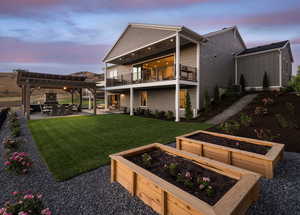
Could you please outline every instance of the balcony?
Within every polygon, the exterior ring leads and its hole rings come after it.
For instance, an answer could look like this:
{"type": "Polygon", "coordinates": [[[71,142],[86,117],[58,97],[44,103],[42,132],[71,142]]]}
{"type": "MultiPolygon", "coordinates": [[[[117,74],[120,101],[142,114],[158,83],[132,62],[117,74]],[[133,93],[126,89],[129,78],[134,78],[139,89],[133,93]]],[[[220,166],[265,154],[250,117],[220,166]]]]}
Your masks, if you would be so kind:
{"type": "MultiPolygon", "coordinates": [[[[125,73],[121,73],[115,78],[107,78],[106,81],[106,85],[107,87],[111,87],[127,85],[153,82],[171,80],[175,80],[175,64],[170,66],[158,67],[154,70],[142,70],[138,72],[125,73]]],[[[194,67],[187,66],[183,65],[180,65],[180,80],[195,82],[197,81],[197,69],[194,67]]]]}

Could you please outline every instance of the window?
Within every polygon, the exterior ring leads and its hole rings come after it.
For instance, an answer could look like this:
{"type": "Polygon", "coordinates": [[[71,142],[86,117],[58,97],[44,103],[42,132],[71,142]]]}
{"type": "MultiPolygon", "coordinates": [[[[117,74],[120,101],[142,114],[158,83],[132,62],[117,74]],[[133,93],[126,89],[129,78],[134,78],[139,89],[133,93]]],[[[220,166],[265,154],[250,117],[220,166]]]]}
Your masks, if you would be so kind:
{"type": "Polygon", "coordinates": [[[147,91],[142,91],[140,95],[141,106],[145,106],[143,107],[147,106],[147,102],[148,98],[147,91]]]}
{"type": "Polygon", "coordinates": [[[141,74],[142,70],[141,66],[134,66],[133,69],[133,75],[132,79],[133,77],[133,81],[141,80],[141,74]]]}
{"type": "Polygon", "coordinates": [[[117,79],[118,75],[118,71],[117,70],[113,70],[109,72],[109,78],[116,79],[117,79]]]}
{"type": "Polygon", "coordinates": [[[161,58],[153,60],[140,64],[133,66],[133,81],[142,80],[150,81],[163,80],[170,80],[174,79],[174,56],[172,55],[170,56],[161,58]]]}
{"type": "Polygon", "coordinates": [[[186,103],[187,89],[180,89],[180,108],[185,108],[186,103]]]}

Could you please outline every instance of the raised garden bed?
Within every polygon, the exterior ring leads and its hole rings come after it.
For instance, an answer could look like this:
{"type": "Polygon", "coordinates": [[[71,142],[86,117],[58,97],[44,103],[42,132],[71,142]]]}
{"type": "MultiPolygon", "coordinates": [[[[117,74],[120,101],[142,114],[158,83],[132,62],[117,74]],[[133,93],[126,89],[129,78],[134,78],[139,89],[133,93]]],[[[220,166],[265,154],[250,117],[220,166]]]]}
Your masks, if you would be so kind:
{"type": "Polygon", "coordinates": [[[168,214],[177,215],[198,215],[202,214],[211,215],[215,215],[244,214],[249,206],[259,197],[259,185],[258,181],[261,175],[209,159],[175,149],[161,144],[156,143],[111,155],[111,181],[119,183],[133,195],[138,197],[157,212],[164,215],[168,214]],[[175,170],[171,165],[177,164],[175,170]]]}
{"type": "Polygon", "coordinates": [[[205,131],[196,131],[176,138],[176,147],[177,149],[193,153],[201,156],[206,157],[225,163],[256,172],[268,178],[273,178],[274,173],[274,169],[278,161],[283,158],[283,153],[284,145],[276,143],[259,140],[240,137],[218,133],[205,131]]]}

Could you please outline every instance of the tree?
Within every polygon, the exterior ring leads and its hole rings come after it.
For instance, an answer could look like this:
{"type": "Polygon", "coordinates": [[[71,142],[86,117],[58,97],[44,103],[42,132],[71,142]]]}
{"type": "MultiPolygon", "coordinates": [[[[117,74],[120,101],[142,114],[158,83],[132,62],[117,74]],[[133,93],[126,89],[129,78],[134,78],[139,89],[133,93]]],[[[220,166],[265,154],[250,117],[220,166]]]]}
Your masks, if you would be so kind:
{"type": "Polygon", "coordinates": [[[190,97],[189,92],[187,92],[185,106],[185,116],[187,120],[188,120],[192,119],[193,115],[191,105],[190,97]]]}
{"type": "Polygon", "coordinates": [[[239,83],[240,83],[241,88],[242,92],[245,92],[245,86],[246,88],[245,84],[246,85],[245,79],[243,74],[241,74],[239,83]]]}
{"type": "Polygon", "coordinates": [[[300,75],[300,64],[298,67],[297,74],[300,75]]]}
{"type": "Polygon", "coordinates": [[[269,81],[267,73],[265,71],[263,78],[263,89],[268,89],[269,87],[269,81]]]}
{"type": "Polygon", "coordinates": [[[204,95],[204,106],[205,112],[207,112],[209,108],[210,104],[210,98],[207,90],[205,90],[204,95]]]}
{"type": "Polygon", "coordinates": [[[219,88],[217,84],[214,89],[214,102],[217,103],[218,103],[218,102],[220,99],[219,88]]]}

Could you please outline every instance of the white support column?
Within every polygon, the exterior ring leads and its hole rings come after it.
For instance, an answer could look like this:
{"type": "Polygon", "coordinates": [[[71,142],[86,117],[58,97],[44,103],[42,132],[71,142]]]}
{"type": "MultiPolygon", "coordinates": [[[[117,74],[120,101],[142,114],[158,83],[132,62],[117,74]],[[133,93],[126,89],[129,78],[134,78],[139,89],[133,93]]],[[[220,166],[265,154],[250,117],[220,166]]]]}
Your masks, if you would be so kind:
{"type": "Polygon", "coordinates": [[[197,75],[196,73],[197,77],[197,81],[196,96],[196,113],[194,117],[197,117],[198,112],[200,109],[200,50],[201,52],[200,48],[201,46],[200,42],[197,42],[196,57],[196,63],[197,75]]]}
{"type": "Polygon", "coordinates": [[[88,91],[88,100],[89,98],[88,102],[89,101],[88,105],[88,109],[91,110],[92,109],[91,102],[91,93],[92,92],[88,91]]]}
{"type": "Polygon", "coordinates": [[[180,78],[180,36],[179,32],[177,32],[176,37],[176,60],[175,64],[176,72],[176,79],[175,96],[175,120],[176,122],[180,121],[180,107],[179,103],[180,99],[180,86],[179,82],[180,78]]]}
{"type": "Polygon", "coordinates": [[[280,49],[279,54],[279,86],[282,87],[282,52],[280,49]]]}
{"type": "Polygon", "coordinates": [[[108,109],[108,103],[107,92],[106,88],[107,88],[106,82],[107,83],[106,81],[107,77],[107,63],[105,63],[105,68],[104,79],[105,83],[104,90],[104,95],[105,109],[108,109]]]}
{"type": "Polygon", "coordinates": [[[238,85],[238,71],[237,58],[236,57],[234,58],[235,62],[235,85],[238,85]]]}
{"type": "Polygon", "coordinates": [[[133,99],[134,95],[134,91],[133,88],[130,88],[130,116],[133,116],[134,115],[133,111],[133,107],[134,97],[133,99]]]}

